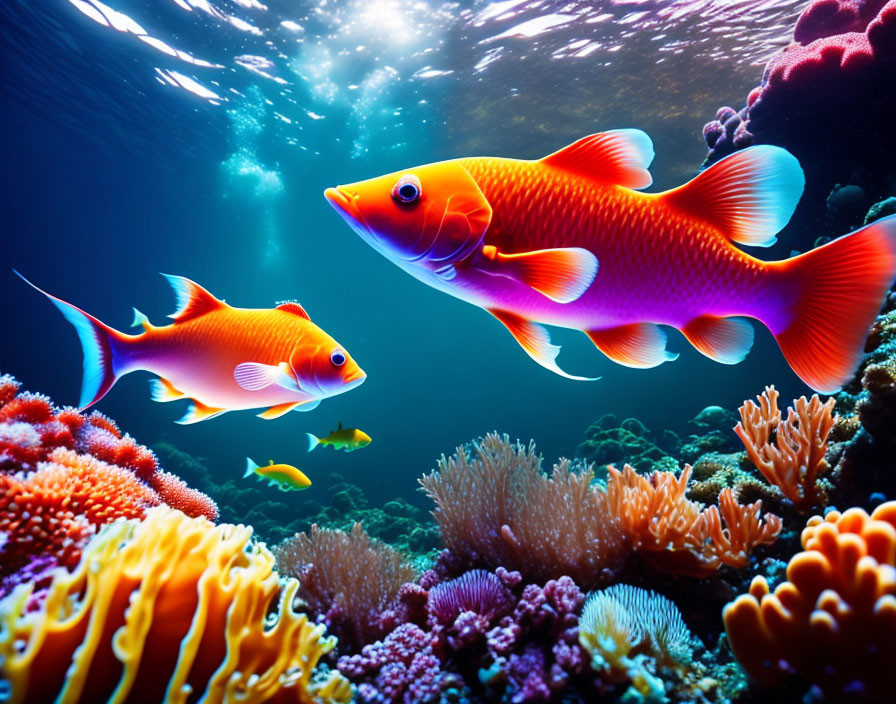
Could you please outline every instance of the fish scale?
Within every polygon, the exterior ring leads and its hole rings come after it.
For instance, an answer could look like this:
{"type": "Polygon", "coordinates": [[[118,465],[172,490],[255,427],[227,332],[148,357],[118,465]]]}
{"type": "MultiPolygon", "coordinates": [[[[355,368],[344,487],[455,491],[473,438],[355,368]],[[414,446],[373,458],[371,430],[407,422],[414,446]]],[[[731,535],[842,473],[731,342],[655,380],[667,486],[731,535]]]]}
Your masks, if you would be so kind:
{"type": "Polygon", "coordinates": [[[648,136],[638,130],[616,130],[587,136],[537,162],[493,157],[470,157],[430,164],[327,190],[324,195],[365,241],[420,281],[491,312],[506,327],[527,354],[540,365],[569,379],[589,379],[567,373],[556,362],[560,348],[552,343],[546,325],[582,330],[608,358],[630,367],[649,368],[678,357],[666,351],[666,327],[678,329],[699,352],[720,363],[735,364],[744,359],[753,342],[752,318],[770,328],[792,369],[812,388],[830,394],[851,376],[860,359],[867,332],[896,273],[896,216],[891,216],[796,258],[765,263],[739,247],[769,247],[792,215],[805,182],[797,159],[781,148],[761,144],[722,159],[679,188],[649,195],[638,191],[652,183],[648,168],[654,152],[648,136]]]}
{"type": "Polygon", "coordinates": [[[273,309],[246,309],[229,306],[195,283],[182,277],[166,276],[178,295],[179,308],[171,325],[156,327],[135,310],[135,321],[145,329],[138,336],[120,333],[71,305],[41,290],[77,329],[84,352],[84,377],[80,407],[88,407],[104,396],[119,377],[135,370],[147,370],[160,377],[153,381],[153,398],[158,401],[193,400],[190,409],[180,422],[193,423],[232,410],[267,408],[260,416],[269,420],[294,409],[311,410],[322,399],[348,390],[363,382],[366,376],[342,346],[312,322],[298,304],[283,304],[273,309]],[[333,360],[338,351],[339,364],[333,360]]]}

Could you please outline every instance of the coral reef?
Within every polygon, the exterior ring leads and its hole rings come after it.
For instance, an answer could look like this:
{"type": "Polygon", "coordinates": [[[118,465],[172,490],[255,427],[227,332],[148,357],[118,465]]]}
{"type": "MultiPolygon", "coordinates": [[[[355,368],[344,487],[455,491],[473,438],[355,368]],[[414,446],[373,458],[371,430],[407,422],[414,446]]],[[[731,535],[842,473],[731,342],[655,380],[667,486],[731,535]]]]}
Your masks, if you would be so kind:
{"type": "Polygon", "coordinates": [[[352,692],[342,675],[316,670],[319,659],[334,646],[334,640],[291,608],[298,584],[289,579],[280,587],[272,556],[264,547],[250,543],[251,529],[242,526],[214,525],[203,518],[190,518],[165,506],[149,509],[143,522],[121,520],[108,525],[85,547],[82,560],[73,572],[56,571],[41,609],[29,613],[26,608],[32,586],[20,585],[0,605],[0,671],[12,704],[28,702],[164,701],[174,703],[192,701],[198,695],[205,701],[290,702],[316,703],[349,702],[352,692]],[[267,616],[279,592],[279,603],[272,619],[267,616]]]}
{"type": "Polygon", "coordinates": [[[800,211],[811,216],[812,211],[824,212],[824,201],[835,184],[861,186],[871,202],[893,195],[894,163],[889,156],[896,151],[896,141],[889,126],[896,118],[896,94],[887,88],[896,82],[896,2],[881,0],[816,0],[810,3],[797,22],[793,42],[767,63],[760,85],[750,92],[744,108],[739,111],[723,106],[702,131],[709,150],[707,165],[737,149],[761,143],[783,146],[799,159],[807,175],[807,193],[800,211]]]}
{"type": "Polygon", "coordinates": [[[722,616],[735,656],[750,675],[765,686],[776,686],[793,673],[822,692],[828,701],[891,701],[896,682],[892,664],[896,655],[896,501],[880,505],[871,515],[856,507],[841,514],[835,510],[810,519],[801,537],[804,550],[793,557],[787,568],[787,580],[771,591],[765,577],[757,576],[746,593],[727,606],[722,616]]]}
{"type": "Polygon", "coordinates": [[[687,465],[677,479],[672,472],[654,472],[649,476],[640,475],[627,464],[621,471],[611,467],[607,487],[607,495],[611,512],[617,516],[636,553],[665,571],[696,576],[707,576],[724,564],[737,567],[747,566],[751,551],[758,545],[774,542],[781,530],[781,519],[771,513],[761,517],[761,500],[749,505],[738,505],[730,489],[723,489],[718,496],[719,505],[705,508],[685,496],[692,469],[687,465]]]}
{"type": "Polygon", "coordinates": [[[0,378],[0,529],[5,537],[0,547],[0,595],[22,580],[20,575],[39,568],[45,572],[49,569],[48,558],[55,564],[72,569],[78,562],[82,548],[98,528],[118,518],[141,518],[148,508],[165,503],[192,516],[218,517],[214,501],[160,469],[153,453],[119,430],[115,423],[96,411],[86,416],[71,408],[57,409],[45,396],[21,392],[18,382],[8,375],[0,378]]]}
{"type": "Polygon", "coordinates": [[[474,444],[470,450],[460,446],[452,458],[441,457],[436,470],[420,479],[420,484],[436,505],[434,515],[439,526],[444,546],[466,564],[495,568],[499,566],[521,572],[528,580],[541,581],[568,575],[585,587],[610,579],[626,553],[624,539],[615,517],[608,509],[606,494],[591,482],[595,475],[590,467],[575,466],[564,460],[555,466],[550,476],[541,471],[541,458],[531,443],[527,448],[493,432],[474,444]]]}
{"type": "Polygon", "coordinates": [[[585,433],[585,438],[576,451],[576,457],[596,465],[596,471],[600,472],[605,466],[625,461],[643,471],[654,468],[678,469],[678,463],[672,456],[678,451],[680,444],[679,437],[670,431],[666,431],[658,438],[637,419],[631,418],[620,421],[614,414],[606,414],[589,426],[585,433]]]}
{"type": "Polygon", "coordinates": [[[382,623],[381,614],[395,601],[401,586],[414,578],[416,572],[400,552],[378,541],[371,540],[360,523],[355,523],[350,532],[322,529],[313,524],[310,533],[301,533],[283,542],[275,550],[279,570],[300,580],[299,594],[309,609],[339,638],[344,650],[360,647],[385,635],[387,623],[382,623]]]}
{"type": "Polygon", "coordinates": [[[741,419],[733,430],[743,442],[749,458],[770,484],[778,488],[798,511],[807,511],[825,502],[824,489],[819,482],[819,477],[829,469],[825,458],[829,434],[834,424],[832,413],[835,403],[833,397],[823,404],[816,393],[809,401],[804,396],[795,401],[793,406],[788,408],[787,418],[783,420],[777,405],[778,391],[769,385],[757,399],[759,403],[748,400],[739,408],[741,419]]]}
{"type": "Polygon", "coordinates": [[[322,503],[312,499],[283,501],[283,493],[259,483],[247,482],[239,478],[223,478],[210,472],[203,458],[195,457],[166,442],[153,444],[153,449],[167,467],[194,486],[215,495],[219,504],[222,520],[230,522],[243,521],[250,523],[258,535],[271,544],[277,544],[297,533],[310,531],[313,524],[326,528],[350,531],[355,522],[360,522],[371,537],[388,542],[406,552],[420,555],[436,550],[439,545],[438,529],[428,511],[402,498],[395,498],[380,506],[371,505],[361,488],[349,482],[341,475],[334,472],[315,479],[315,487],[324,489],[326,496],[322,503]]]}

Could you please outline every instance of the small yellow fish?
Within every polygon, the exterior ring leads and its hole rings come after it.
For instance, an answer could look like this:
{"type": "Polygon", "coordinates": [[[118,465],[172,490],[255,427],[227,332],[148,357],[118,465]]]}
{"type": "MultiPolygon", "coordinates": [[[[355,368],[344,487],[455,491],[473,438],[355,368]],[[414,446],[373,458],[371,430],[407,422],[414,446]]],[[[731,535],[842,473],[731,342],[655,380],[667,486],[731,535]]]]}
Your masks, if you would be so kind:
{"type": "Polygon", "coordinates": [[[367,445],[372,441],[371,437],[359,429],[353,428],[343,428],[341,421],[337,429],[324,438],[320,438],[310,433],[306,433],[309,443],[309,453],[319,445],[330,446],[337,450],[342,449],[348,452],[358,449],[367,445]]]}
{"type": "Polygon", "coordinates": [[[248,477],[254,473],[262,479],[266,479],[270,485],[284,491],[296,491],[305,489],[311,486],[311,481],[302,471],[293,466],[286,464],[275,464],[272,459],[268,466],[259,466],[248,457],[244,477],[248,477]]]}

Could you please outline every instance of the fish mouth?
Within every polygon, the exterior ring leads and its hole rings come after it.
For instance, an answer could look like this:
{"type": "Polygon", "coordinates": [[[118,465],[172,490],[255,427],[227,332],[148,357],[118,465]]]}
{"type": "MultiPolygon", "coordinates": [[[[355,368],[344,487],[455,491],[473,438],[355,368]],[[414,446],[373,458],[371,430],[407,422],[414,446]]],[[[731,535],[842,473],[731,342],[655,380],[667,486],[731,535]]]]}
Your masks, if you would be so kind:
{"type": "Polygon", "coordinates": [[[361,384],[366,378],[366,373],[360,370],[358,370],[350,375],[344,379],[344,383],[347,388],[353,388],[361,384]]]}
{"type": "Polygon", "coordinates": [[[338,186],[334,188],[327,188],[324,193],[325,197],[331,205],[339,211],[342,215],[350,217],[359,223],[363,222],[361,215],[356,203],[358,196],[350,191],[345,186],[338,186]]]}

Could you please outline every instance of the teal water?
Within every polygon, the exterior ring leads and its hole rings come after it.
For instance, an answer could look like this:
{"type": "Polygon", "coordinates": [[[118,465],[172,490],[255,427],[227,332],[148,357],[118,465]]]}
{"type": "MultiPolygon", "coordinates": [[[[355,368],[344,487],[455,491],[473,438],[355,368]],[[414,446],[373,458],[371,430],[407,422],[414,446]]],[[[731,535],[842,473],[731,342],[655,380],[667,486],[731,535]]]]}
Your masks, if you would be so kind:
{"type": "MultiPolygon", "coordinates": [[[[62,403],[78,401],[81,354],[74,332],[53,307],[11,274],[13,266],[39,285],[122,330],[130,324],[134,305],[159,325],[175,305],[160,271],[188,276],[236,306],[263,307],[291,297],[303,303],[315,322],[343,343],[369,375],[364,385],[309,412],[266,422],[242,411],[193,426],[176,426],[183,404],[156,404],[149,399],[147,373],[128,375],[97,406],[143,443],[166,441],[208,462],[223,478],[241,475],[245,457],[296,464],[314,481],[337,471],[378,499],[414,495],[416,478],[457,445],[493,429],[524,439],[535,438],[547,458],[573,454],[587,425],[606,412],[637,417],[650,427],[687,431],[686,421],[710,403],[733,407],[773,382],[787,399],[808,392],[784,362],[770,334],[757,326],[757,342],[746,362],[731,368],[701,357],[679,336],[669,336],[680,360],[649,371],[623,368],[602,357],[580,333],[555,331],[564,369],[603,378],[593,383],[566,381],[535,365],[489,314],[415,282],[356,237],[321,196],[325,187],[465,154],[537,158],[591,132],[623,127],[640,127],[654,138],[653,191],[678,185],[695,174],[706,152],[699,130],[721,104],[740,105],[768,57],[784,44],[802,2],[423,3],[398,0],[317,3],[177,0],[168,3],[56,0],[38,4],[10,0],[2,11],[2,64],[7,75],[2,122],[5,146],[2,197],[4,240],[0,289],[4,305],[0,368],[62,403]],[[306,456],[305,431],[323,435],[340,423],[365,429],[374,442],[362,451],[341,455],[322,448],[306,456]]],[[[325,500],[320,481],[302,496],[325,500]]]]}

